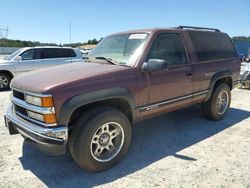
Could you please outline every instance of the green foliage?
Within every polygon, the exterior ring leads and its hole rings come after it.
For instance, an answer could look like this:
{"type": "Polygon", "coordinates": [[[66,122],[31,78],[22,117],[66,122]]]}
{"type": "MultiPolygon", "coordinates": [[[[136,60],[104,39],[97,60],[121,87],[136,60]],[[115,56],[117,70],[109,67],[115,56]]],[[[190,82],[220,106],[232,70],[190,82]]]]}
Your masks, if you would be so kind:
{"type": "Polygon", "coordinates": [[[233,39],[231,40],[236,41],[240,41],[238,40],[242,41],[246,41],[250,42],[250,36],[236,36],[231,38],[233,39]]]}
{"type": "Polygon", "coordinates": [[[0,39],[0,47],[27,47],[42,46],[57,46],[57,44],[53,43],[41,43],[37,41],[28,41],[14,40],[8,39],[2,38],[4,39],[0,39]]]}
{"type": "Polygon", "coordinates": [[[8,39],[2,38],[4,39],[0,39],[0,47],[26,47],[43,46],[68,46],[77,47],[88,44],[97,44],[102,38],[99,40],[96,39],[88,40],[88,42],[81,42],[69,44],[63,44],[65,45],[59,44],[60,45],[53,43],[43,43],[36,41],[28,41],[14,40],[8,39]]]}
{"type": "MultiPolygon", "coordinates": [[[[98,40],[96,38],[88,40],[87,42],[80,42],[69,44],[58,44],[60,45],[53,43],[43,43],[36,41],[30,41],[14,40],[8,39],[2,38],[4,39],[0,39],[0,47],[26,47],[43,46],[66,46],[77,47],[88,44],[96,44],[100,42],[103,38],[102,38],[98,40]]],[[[238,41],[238,40],[242,41],[246,41],[250,42],[250,36],[234,36],[236,37],[232,37],[233,42],[234,41],[238,41]]]]}
{"type": "Polygon", "coordinates": [[[89,44],[96,44],[102,40],[104,38],[102,38],[99,40],[98,41],[95,37],[94,39],[91,40],[91,39],[86,42],[80,43],[82,42],[68,44],[64,44],[64,46],[78,47],[81,46],[89,44]]]}

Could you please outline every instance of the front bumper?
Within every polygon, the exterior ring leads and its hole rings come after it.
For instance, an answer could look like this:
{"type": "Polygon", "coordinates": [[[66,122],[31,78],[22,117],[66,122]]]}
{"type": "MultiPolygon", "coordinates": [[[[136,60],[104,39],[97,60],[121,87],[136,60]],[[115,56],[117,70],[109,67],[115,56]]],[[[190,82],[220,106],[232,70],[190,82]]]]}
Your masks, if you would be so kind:
{"type": "Polygon", "coordinates": [[[64,126],[60,127],[46,128],[48,127],[42,127],[25,120],[16,115],[13,110],[11,105],[8,109],[6,115],[4,116],[5,122],[6,127],[8,128],[9,132],[11,135],[15,134],[19,134],[19,133],[25,137],[27,142],[31,143],[34,146],[40,150],[50,155],[57,155],[64,154],[66,150],[66,146],[68,137],[68,128],[64,126]]]}

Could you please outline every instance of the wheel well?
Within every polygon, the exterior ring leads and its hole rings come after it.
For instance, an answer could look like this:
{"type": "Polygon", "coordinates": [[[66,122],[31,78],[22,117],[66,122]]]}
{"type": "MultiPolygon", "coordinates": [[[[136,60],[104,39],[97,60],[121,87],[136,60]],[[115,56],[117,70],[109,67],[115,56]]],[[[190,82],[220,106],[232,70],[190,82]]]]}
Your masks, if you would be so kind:
{"type": "Polygon", "coordinates": [[[76,122],[80,115],[84,114],[85,111],[89,111],[91,109],[102,106],[109,106],[114,107],[122,111],[128,118],[131,124],[133,121],[133,116],[131,107],[129,103],[124,99],[117,98],[119,99],[109,99],[101,101],[94,102],[94,103],[87,104],[76,109],[71,116],[70,120],[68,125],[70,126],[76,122]]]}
{"type": "Polygon", "coordinates": [[[218,87],[220,84],[224,83],[228,84],[228,85],[231,91],[233,86],[232,77],[227,76],[229,77],[225,77],[218,79],[220,80],[217,80],[214,86],[214,89],[218,87]]]}
{"type": "Polygon", "coordinates": [[[12,80],[13,76],[12,73],[9,71],[5,70],[1,70],[0,73],[3,73],[9,75],[11,78],[12,80]]]}

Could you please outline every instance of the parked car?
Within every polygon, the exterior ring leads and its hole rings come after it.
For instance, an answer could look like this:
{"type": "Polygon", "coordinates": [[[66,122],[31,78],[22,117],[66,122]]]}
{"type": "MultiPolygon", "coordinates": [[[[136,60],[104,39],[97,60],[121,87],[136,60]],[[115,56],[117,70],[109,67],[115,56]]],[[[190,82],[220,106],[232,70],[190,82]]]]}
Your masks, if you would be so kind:
{"type": "Polygon", "coordinates": [[[245,57],[244,61],[246,62],[250,62],[250,54],[248,54],[247,57],[245,57]]]}
{"type": "Polygon", "coordinates": [[[2,60],[0,60],[0,90],[5,90],[9,88],[10,81],[15,75],[29,71],[46,67],[58,65],[75,62],[83,59],[81,53],[78,49],[62,47],[30,47],[26,48],[23,48],[16,51],[2,60]]]}
{"type": "Polygon", "coordinates": [[[240,87],[243,87],[241,86],[248,88],[250,88],[250,63],[248,62],[243,62],[241,65],[240,80],[240,87]]]}
{"type": "Polygon", "coordinates": [[[88,48],[83,48],[85,49],[80,49],[80,50],[83,55],[84,56],[88,55],[90,53],[92,49],[88,48]]]}
{"type": "Polygon", "coordinates": [[[246,57],[245,58],[244,54],[238,53],[239,59],[240,57],[240,62],[244,62],[244,61],[246,57]]]}
{"type": "Polygon", "coordinates": [[[19,133],[40,150],[52,155],[65,154],[67,144],[71,154],[76,162],[83,168],[90,171],[101,171],[110,168],[122,159],[126,154],[130,144],[132,133],[132,125],[136,122],[168,112],[196,104],[201,104],[203,114],[211,120],[221,120],[227,114],[231,100],[231,91],[239,81],[240,67],[239,58],[231,41],[227,34],[215,29],[180,26],[176,28],[166,29],[154,29],[130,31],[111,35],[103,39],[89,55],[85,63],[77,63],[73,65],[64,65],[21,75],[13,79],[11,86],[13,95],[12,102],[5,116],[5,122],[11,135],[19,133]]]}

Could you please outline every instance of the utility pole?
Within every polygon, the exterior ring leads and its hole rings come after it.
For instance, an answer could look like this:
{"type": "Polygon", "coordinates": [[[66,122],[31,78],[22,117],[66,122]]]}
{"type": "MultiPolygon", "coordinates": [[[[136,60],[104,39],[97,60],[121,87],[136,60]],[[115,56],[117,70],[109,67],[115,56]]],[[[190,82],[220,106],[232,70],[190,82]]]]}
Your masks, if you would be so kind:
{"type": "Polygon", "coordinates": [[[70,46],[71,44],[71,22],[69,22],[69,34],[70,46]]]}
{"type": "Polygon", "coordinates": [[[3,38],[8,38],[9,29],[7,25],[6,29],[4,28],[0,28],[0,37],[3,38]],[[1,33],[4,32],[5,32],[5,34],[1,33]]]}

